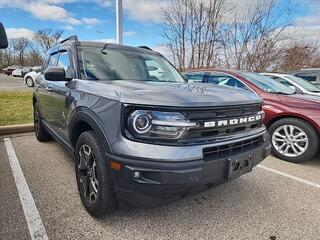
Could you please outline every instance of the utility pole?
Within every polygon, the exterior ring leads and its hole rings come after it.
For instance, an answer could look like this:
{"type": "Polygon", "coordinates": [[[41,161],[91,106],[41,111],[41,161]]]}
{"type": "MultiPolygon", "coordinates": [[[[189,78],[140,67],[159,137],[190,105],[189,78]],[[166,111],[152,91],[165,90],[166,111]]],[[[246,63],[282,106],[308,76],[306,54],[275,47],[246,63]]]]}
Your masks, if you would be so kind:
{"type": "Polygon", "coordinates": [[[122,5],[122,0],[116,0],[116,40],[118,44],[122,44],[123,42],[123,32],[122,19],[123,13],[122,15],[123,10],[122,5]]]}

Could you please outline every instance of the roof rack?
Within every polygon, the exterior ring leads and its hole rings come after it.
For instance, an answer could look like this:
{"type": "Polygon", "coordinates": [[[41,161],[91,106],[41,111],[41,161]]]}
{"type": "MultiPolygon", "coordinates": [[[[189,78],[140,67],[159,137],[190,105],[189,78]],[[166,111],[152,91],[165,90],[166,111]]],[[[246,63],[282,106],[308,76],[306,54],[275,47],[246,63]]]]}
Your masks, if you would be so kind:
{"type": "Polygon", "coordinates": [[[150,47],[144,46],[138,46],[138,48],[141,48],[146,49],[152,51],[153,51],[150,47]]]}
{"type": "Polygon", "coordinates": [[[69,37],[60,41],[59,43],[63,43],[70,40],[78,41],[78,39],[77,35],[73,35],[69,37]]]}

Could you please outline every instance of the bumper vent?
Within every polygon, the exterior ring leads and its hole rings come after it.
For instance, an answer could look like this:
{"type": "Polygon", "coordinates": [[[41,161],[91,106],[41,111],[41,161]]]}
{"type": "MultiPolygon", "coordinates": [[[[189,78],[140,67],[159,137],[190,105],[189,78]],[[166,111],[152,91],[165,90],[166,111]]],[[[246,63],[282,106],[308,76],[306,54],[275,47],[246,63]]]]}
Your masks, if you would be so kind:
{"type": "Polygon", "coordinates": [[[262,145],[263,143],[263,138],[262,136],[250,139],[232,143],[213,147],[205,148],[203,150],[203,155],[205,160],[208,161],[224,157],[228,157],[235,154],[239,154],[248,151],[252,150],[262,145]]]}

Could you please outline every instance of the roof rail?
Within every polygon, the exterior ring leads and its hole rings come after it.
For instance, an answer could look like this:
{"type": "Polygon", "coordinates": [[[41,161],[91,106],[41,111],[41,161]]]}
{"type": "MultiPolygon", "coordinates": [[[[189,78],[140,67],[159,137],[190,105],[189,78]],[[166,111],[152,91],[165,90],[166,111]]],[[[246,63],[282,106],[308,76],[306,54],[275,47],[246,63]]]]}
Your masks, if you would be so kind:
{"type": "Polygon", "coordinates": [[[60,41],[59,43],[63,43],[70,40],[78,41],[78,39],[77,35],[73,35],[69,37],[60,41]]]}
{"type": "Polygon", "coordinates": [[[146,49],[152,51],[153,51],[150,47],[144,46],[138,46],[138,48],[141,48],[146,49]]]}

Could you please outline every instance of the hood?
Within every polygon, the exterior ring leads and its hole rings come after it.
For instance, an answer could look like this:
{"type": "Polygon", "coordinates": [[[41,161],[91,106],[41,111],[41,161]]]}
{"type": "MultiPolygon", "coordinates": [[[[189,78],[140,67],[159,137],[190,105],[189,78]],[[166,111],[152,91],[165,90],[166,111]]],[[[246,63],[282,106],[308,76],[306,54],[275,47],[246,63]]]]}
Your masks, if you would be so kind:
{"type": "Polygon", "coordinates": [[[304,94],[294,94],[292,95],[279,95],[280,100],[281,100],[287,104],[295,107],[310,108],[320,108],[320,98],[319,96],[304,94]]]}
{"type": "Polygon", "coordinates": [[[216,86],[211,84],[195,83],[179,83],[157,82],[149,82],[121,80],[111,81],[89,81],[79,80],[76,85],[79,90],[122,102],[125,103],[164,106],[187,107],[202,107],[249,104],[262,103],[262,99],[257,95],[248,91],[240,89],[235,89],[230,87],[216,86]]]}

